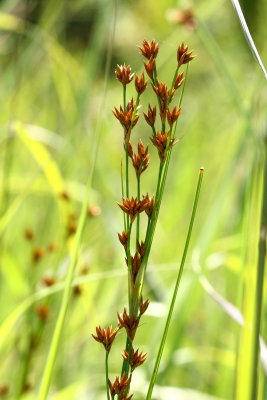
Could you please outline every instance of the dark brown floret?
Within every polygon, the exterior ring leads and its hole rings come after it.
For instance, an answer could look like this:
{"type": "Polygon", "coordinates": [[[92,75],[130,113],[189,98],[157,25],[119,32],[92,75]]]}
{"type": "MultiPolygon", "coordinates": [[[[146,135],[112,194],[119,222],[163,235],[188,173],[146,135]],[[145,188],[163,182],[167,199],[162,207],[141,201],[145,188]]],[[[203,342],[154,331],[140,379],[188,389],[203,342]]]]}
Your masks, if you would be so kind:
{"type": "Polygon", "coordinates": [[[48,318],[49,312],[50,311],[48,306],[46,305],[41,305],[36,308],[36,312],[38,316],[42,322],[46,322],[48,318]]]}
{"type": "Polygon", "coordinates": [[[150,58],[148,63],[144,62],[144,66],[148,75],[152,80],[153,78],[153,77],[155,66],[155,60],[154,58],[150,58]]]}
{"type": "Polygon", "coordinates": [[[143,196],[146,201],[146,207],[145,211],[148,217],[151,218],[153,212],[154,206],[154,196],[149,197],[148,193],[146,196],[143,196]]]}
{"type": "Polygon", "coordinates": [[[174,89],[176,90],[183,84],[184,80],[183,76],[183,72],[179,73],[178,73],[175,80],[174,85],[174,89]]]}
{"type": "Polygon", "coordinates": [[[37,248],[33,249],[32,259],[35,264],[36,264],[40,261],[41,261],[45,254],[45,250],[44,249],[40,247],[35,247],[37,248]]]}
{"type": "Polygon", "coordinates": [[[26,229],[24,232],[24,238],[29,241],[31,241],[34,239],[34,235],[35,236],[33,231],[29,229],[26,229]]]}
{"type": "Polygon", "coordinates": [[[147,357],[147,354],[145,354],[142,352],[139,353],[139,349],[138,348],[135,352],[132,348],[132,351],[130,355],[130,360],[129,358],[129,354],[125,349],[124,351],[122,355],[122,356],[125,361],[129,360],[130,367],[132,372],[138,367],[144,363],[147,357]]]}
{"type": "Polygon", "coordinates": [[[108,326],[108,328],[106,329],[102,328],[99,326],[100,327],[96,327],[96,335],[92,334],[92,336],[97,342],[102,343],[108,353],[110,351],[112,344],[118,332],[119,328],[114,328],[116,329],[112,330],[112,326],[108,326]]]}
{"type": "Polygon", "coordinates": [[[148,83],[145,79],[144,73],[142,73],[140,77],[140,79],[136,74],[135,81],[135,85],[137,93],[142,94],[145,90],[147,86],[147,82],[148,83]]]}
{"type": "Polygon", "coordinates": [[[42,282],[45,286],[49,287],[53,286],[56,282],[56,279],[53,277],[51,276],[47,276],[42,278],[42,282]]]}
{"type": "Polygon", "coordinates": [[[133,166],[134,167],[136,172],[136,176],[139,177],[147,168],[149,164],[149,162],[148,145],[145,149],[141,140],[139,140],[138,145],[138,153],[133,152],[131,147],[129,154],[132,160],[133,166]]]}
{"type": "Polygon", "coordinates": [[[143,255],[144,256],[146,248],[145,244],[142,240],[141,243],[138,241],[137,242],[137,249],[142,259],[143,255]]]}
{"type": "Polygon", "coordinates": [[[124,372],[121,377],[117,376],[112,384],[110,380],[109,381],[109,387],[111,394],[111,395],[113,399],[115,395],[122,395],[127,399],[127,390],[128,389],[130,384],[131,378],[127,378],[127,376],[125,372],[124,372]]]}
{"type": "Polygon", "coordinates": [[[119,121],[124,128],[124,143],[127,145],[130,139],[131,130],[133,129],[137,122],[139,118],[139,116],[135,111],[135,102],[132,98],[127,105],[125,112],[122,107],[121,105],[119,109],[118,110],[115,106],[113,111],[112,111],[114,115],[119,121]]]}
{"type": "Polygon", "coordinates": [[[158,149],[158,153],[160,158],[161,163],[164,164],[166,157],[166,151],[168,150],[175,145],[175,140],[173,139],[172,138],[169,142],[169,131],[165,133],[161,132],[158,132],[156,136],[153,136],[150,138],[155,147],[158,149]]]}
{"type": "Polygon", "coordinates": [[[117,65],[117,69],[115,70],[115,74],[117,78],[124,86],[128,84],[132,81],[134,77],[134,73],[131,72],[131,68],[130,65],[127,65],[127,67],[124,63],[124,65],[117,65]]]}
{"type": "Polygon", "coordinates": [[[177,51],[177,56],[178,66],[189,63],[189,62],[195,58],[195,56],[192,56],[192,51],[190,52],[188,51],[189,47],[188,45],[184,45],[184,43],[180,44],[177,51]]]}
{"type": "Polygon", "coordinates": [[[154,60],[157,56],[159,48],[159,44],[153,40],[150,42],[146,40],[143,40],[142,45],[137,47],[141,50],[142,55],[149,60],[149,59],[154,58],[154,60]]]}
{"type": "Polygon", "coordinates": [[[124,327],[127,333],[129,340],[133,341],[134,337],[139,324],[139,317],[136,317],[132,315],[128,315],[128,314],[125,307],[124,310],[123,314],[116,314],[118,315],[119,325],[120,327],[124,327]]]}
{"type": "Polygon", "coordinates": [[[147,114],[143,113],[146,121],[148,124],[149,125],[152,127],[154,126],[156,118],[156,107],[153,107],[153,110],[149,103],[148,110],[147,114]]]}
{"type": "Polygon", "coordinates": [[[118,237],[120,242],[126,250],[127,246],[128,238],[128,233],[124,232],[121,233],[123,234],[118,233],[118,237]]]}
{"type": "Polygon", "coordinates": [[[141,257],[139,253],[137,251],[134,256],[131,256],[132,275],[133,279],[133,283],[135,283],[136,279],[137,276],[140,268],[141,262],[141,257]]]}
{"type": "Polygon", "coordinates": [[[157,95],[160,101],[160,116],[163,122],[164,120],[165,122],[168,103],[171,101],[174,94],[174,89],[171,93],[170,91],[165,83],[158,81],[157,82],[157,87],[156,85],[152,85],[153,89],[157,95]]]}
{"type": "Polygon", "coordinates": [[[171,127],[176,121],[180,115],[181,111],[181,107],[179,108],[178,108],[175,106],[171,112],[168,107],[167,112],[167,119],[170,126],[171,127]]]}
{"type": "Polygon", "coordinates": [[[146,199],[140,200],[138,202],[137,198],[133,198],[133,197],[130,199],[123,199],[123,203],[121,203],[117,202],[117,203],[122,210],[130,216],[131,222],[132,223],[137,215],[145,210],[147,205],[146,203],[146,199]]]}
{"type": "Polygon", "coordinates": [[[140,312],[140,315],[143,315],[147,309],[150,303],[149,299],[148,299],[144,302],[143,303],[143,299],[141,296],[139,308],[140,312]]]}

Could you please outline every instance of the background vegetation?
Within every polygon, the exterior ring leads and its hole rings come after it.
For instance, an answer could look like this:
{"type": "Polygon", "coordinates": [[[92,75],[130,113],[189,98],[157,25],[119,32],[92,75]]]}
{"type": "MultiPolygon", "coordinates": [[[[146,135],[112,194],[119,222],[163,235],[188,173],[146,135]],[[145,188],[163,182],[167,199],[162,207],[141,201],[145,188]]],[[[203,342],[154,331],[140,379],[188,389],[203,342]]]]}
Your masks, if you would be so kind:
{"type": "MultiPolygon", "coordinates": [[[[246,381],[246,354],[239,325],[229,314],[228,300],[248,316],[255,283],[255,267],[262,184],[262,137],[266,130],[266,86],[261,72],[249,51],[230,1],[222,0],[213,1],[130,0],[118,1],[114,41],[111,41],[115,2],[105,0],[47,1],[27,0],[2,0],[0,14],[1,98],[0,175],[1,182],[0,243],[1,280],[0,288],[0,398],[36,399],[58,310],[78,216],[85,192],[85,185],[94,166],[90,204],[73,293],[53,376],[51,399],[104,399],[104,353],[90,335],[96,325],[116,324],[116,312],[122,310],[127,301],[123,252],[115,234],[122,229],[122,215],[116,204],[120,199],[120,162],[122,154],[121,129],[110,110],[122,102],[120,87],[114,77],[115,64],[129,63],[137,73],[142,70],[142,59],[136,46],[144,39],[156,39],[160,44],[159,63],[162,80],[167,81],[175,67],[177,46],[183,41],[191,45],[198,57],[190,67],[178,134],[181,140],[174,150],[159,221],[153,245],[145,291],[152,301],[136,337],[141,349],[148,353],[148,360],[136,373],[134,384],[141,400],[150,377],[184,243],[199,167],[204,166],[206,171],[191,247],[155,392],[156,399],[232,399],[246,381]],[[178,24],[176,10],[192,9],[193,23],[178,24]],[[107,58],[111,49],[112,53],[110,65],[107,58]]],[[[244,1],[242,5],[257,46],[266,64],[266,1],[244,1]]],[[[124,338],[119,336],[112,350],[110,369],[112,376],[119,372],[124,338]]],[[[155,191],[156,154],[152,150],[150,167],[144,176],[145,188],[155,191]]],[[[134,132],[135,139],[148,143],[148,131],[143,119],[134,132]]],[[[144,96],[143,111],[152,97],[148,90],[144,96]]],[[[261,370],[261,393],[263,397],[265,380],[261,370]]],[[[263,323],[263,336],[267,340],[266,327],[263,323]]],[[[264,318],[267,313],[265,297],[264,318]]]]}

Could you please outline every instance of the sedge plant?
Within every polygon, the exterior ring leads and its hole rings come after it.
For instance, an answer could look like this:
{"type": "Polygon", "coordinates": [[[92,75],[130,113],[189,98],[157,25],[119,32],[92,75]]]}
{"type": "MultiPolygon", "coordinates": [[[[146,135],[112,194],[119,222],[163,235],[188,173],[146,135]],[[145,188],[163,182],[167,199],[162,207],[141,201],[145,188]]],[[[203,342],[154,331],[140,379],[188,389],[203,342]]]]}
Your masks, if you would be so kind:
{"type": "MultiPolygon", "coordinates": [[[[146,271],[162,200],[173,147],[177,143],[176,134],[177,123],[182,110],[181,106],[189,63],[194,57],[186,44],[180,44],[177,51],[177,65],[170,86],[159,80],[156,63],[159,49],[158,42],[144,40],[139,48],[144,59],[144,66],[154,93],[156,97],[156,106],[148,105],[148,111],[144,113],[144,117],[151,131],[150,141],[157,151],[159,159],[159,163],[155,195],[141,194],[142,183],[141,179],[143,174],[148,168],[150,159],[147,147],[139,140],[136,151],[133,147],[131,140],[133,132],[140,118],[140,106],[141,98],[148,85],[144,72],[139,76],[133,73],[130,65],[118,65],[115,74],[117,79],[121,85],[122,93],[122,106],[114,108],[113,113],[123,129],[123,145],[125,161],[121,173],[122,201],[117,203],[123,212],[124,220],[124,225],[122,233],[118,233],[118,238],[124,249],[128,275],[128,308],[125,307],[122,313],[118,313],[118,323],[114,330],[111,325],[106,328],[96,327],[96,333],[92,335],[95,340],[103,344],[106,354],[105,358],[106,388],[107,399],[129,400],[134,396],[130,392],[133,374],[134,370],[145,362],[147,355],[137,349],[135,343],[135,337],[141,318],[149,306],[149,299],[143,300],[143,289],[146,271]],[[112,380],[109,375],[109,357],[113,342],[121,328],[126,331],[126,342],[122,357],[122,364],[121,373],[112,380]],[[137,96],[128,100],[127,95],[127,87],[134,81],[137,96]],[[136,182],[134,186],[130,183],[129,172],[131,165],[135,172],[136,182]],[[146,224],[144,238],[141,234],[141,221],[146,224]],[[181,71],[182,66],[186,66],[186,71],[181,71]]],[[[201,168],[190,225],[185,247],[169,313],[147,397],[150,400],[160,360],[163,350],[181,277],[192,230],[204,170],[201,168]]]]}

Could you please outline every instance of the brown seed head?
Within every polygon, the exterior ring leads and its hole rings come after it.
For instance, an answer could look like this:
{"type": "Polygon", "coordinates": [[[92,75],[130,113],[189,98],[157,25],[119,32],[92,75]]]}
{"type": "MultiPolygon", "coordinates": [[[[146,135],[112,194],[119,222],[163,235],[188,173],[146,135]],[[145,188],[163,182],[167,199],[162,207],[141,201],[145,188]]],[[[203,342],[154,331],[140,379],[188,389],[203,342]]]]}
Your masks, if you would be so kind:
{"type": "Polygon", "coordinates": [[[161,132],[158,132],[156,136],[152,136],[150,139],[154,145],[158,150],[159,157],[162,164],[164,164],[166,157],[166,151],[167,151],[176,144],[174,139],[172,139],[169,141],[168,142],[169,131],[165,133],[161,132]]]}
{"type": "Polygon", "coordinates": [[[41,305],[36,308],[36,312],[42,322],[46,322],[48,318],[49,312],[50,311],[48,306],[46,305],[41,305]]]}
{"type": "Polygon", "coordinates": [[[132,81],[134,77],[134,73],[131,73],[131,69],[130,65],[127,65],[127,67],[124,63],[124,65],[117,65],[117,69],[115,70],[115,74],[117,78],[124,86],[128,84],[132,81]]]}
{"type": "Polygon", "coordinates": [[[121,203],[117,202],[117,203],[122,210],[127,214],[130,216],[131,222],[132,224],[134,220],[136,216],[136,215],[142,212],[146,209],[147,204],[146,203],[146,199],[140,200],[138,202],[137,198],[133,198],[133,197],[130,199],[123,199],[123,203],[121,203]]]}
{"type": "Polygon", "coordinates": [[[174,85],[174,89],[176,90],[183,84],[184,80],[183,76],[183,72],[179,73],[178,73],[175,80],[174,85]]]}
{"type": "Polygon", "coordinates": [[[42,278],[42,282],[45,286],[49,287],[53,286],[56,282],[56,279],[53,277],[51,276],[47,276],[42,278]]]}
{"type": "Polygon", "coordinates": [[[148,75],[151,79],[153,79],[153,75],[155,67],[155,60],[154,58],[150,58],[148,63],[144,62],[144,66],[148,75]]]}
{"type": "Polygon", "coordinates": [[[192,30],[196,29],[197,25],[197,24],[194,12],[192,9],[186,9],[182,10],[172,9],[169,13],[168,17],[171,22],[178,23],[185,26],[187,28],[191,30],[192,30]]]}
{"type": "Polygon", "coordinates": [[[171,112],[168,107],[167,112],[167,119],[170,127],[174,124],[180,115],[181,111],[181,107],[179,108],[178,108],[175,106],[171,112]]]}
{"type": "Polygon", "coordinates": [[[128,238],[128,233],[124,232],[121,233],[123,234],[118,233],[118,237],[120,242],[126,250],[127,246],[128,238]]]}
{"type": "Polygon", "coordinates": [[[25,229],[24,234],[24,238],[29,241],[32,241],[34,238],[34,233],[33,231],[29,229],[25,229]]]}
{"type": "Polygon", "coordinates": [[[145,77],[143,72],[140,77],[140,79],[136,74],[135,81],[135,87],[138,94],[142,94],[145,90],[147,86],[148,81],[145,81],[145,77]]]}
{"type": "Polygon", "coordinates": [[[135,352],[133,348],[130,355],[130,359],[129,358],[129,354],[125,349],[122,355],[123,359],[126,361],[128,361],[129,360],[130,367],[132,372],[138,367],[144,363],[147,357],[147,354],[145,354],[142,352],[139,353],[139,349],[138,348],[135,352]]]}
{"type": "Polygon", "coordinates": [[[142,240],[141,243],[138,241],[137,242],[137,248],[139,255],[140,253],[141,259],[144,256],[146,248],[145,244],[142,240]]]}
{"type": "Polygon", "coordinates": [[[136,172],[136,176],[139,177],[147,168],[149,164],[149,162],[148,145],[145,149],[141,140],[139,140],[138,145],[138,153],[133,152],[129,153],[130,156],[132,160],[133,166],[134,167],[136,172]]]}
{"type": "Polygon", "coordinates": [[[35,247],[37,248],[33,249],[32,259],[33,263],[37,264],[40,260],[41,261],[45,254],[45,250],[44,249],[40,247],[35,247]]]}
{"type": "Polygon", "coordinates": [[[6,385],[1,385],[0,388],[0,396],[4,396],[7,395],[8,391],[9,393],[9,386],[5,384],[6,385]]]}
{"type": "Polygon", "coordinates": [[[141,257],[139,253],[137,251],[134,256],[131,256],[131,263],[132,271],[133,283],[135,283],[136,279],[137,276],[140,268],[141,262],[141,257]]]}
{"type": "Polygon", "coordinates": [[[128,399],[127,398],[127,390],[130,384],[131,378],[127,378],[127,376],[125,372],[124,372],[121,377],[119,377],[117,376],[113,382],[112,384],[110,380],[109,381],[109,386],[112,398],[114,398],[115,395],[124,395],[124,398],[128,399]]]}
{"type": "Polygon", "coordinates": [[[137,47],[140,49],[143,56],[148,59],[148,60],[152,58],[155,59],[157,56],[159,48],[159,44],[153,40],[150,42],[146,40],[143,40],[142,45],[137,47]]]}
{"type": "Polygon", "coordinates": [[[132,99],[128,102],[125,112],[124,111],[121,105],[119,109],[118,110],[115,106],[113,111],[112,111],[114,115],[119,121],[124,128],[124,141],[127,145],[130,139],[131,130],[133,129],[137,122],[139,118],[139,116],[136,112],[134,115],[135,106],[135,102],[132,97],[132,99]]]}
{"type": "Polygon", "coordinates": [[[106,351],[109,352],[113,343],[114,340],[118,332],[119,328],[114,328],[116,329],[112,330],[112,326],[108,326],[108,328],[106,329],[102,328],[99,326],[97,327],[96,328],[96,335],[92,334],[92,336],[97,342],[102,343],[105,348],[106,351]]]}
{"type": "Polygon", "coordinates": [[[189,47],[188,45],[184,45],[184,43],[180,44],[177,51],[177,56],[178,66],[189,63],[189,62],[195,58],[195,56],[192,56],[193,51],[189,52],[188,51],[189,47]]]}
{"type": "Polygon", "coordinates": [[[59,193],[59,197],[63,200],[68,201],[70,200],[70,196],[68,192],[64,190],[65,191],[63,191],[59,193]]]}
{"type": "Polygon", "coordinates": [[[148,307],[150,303],[149,299],[148,299],[144,302],[143,303],[143,298],[141,297],[139,308],[140,312],[140,316],[144,314],[148,307]]]}
{"type": "Polygon", "coordinates": [[[163,122],[164,120],[165,122],[168,104],[171,100],[173,96],[174,92],[174,89],[170,94],[170,91],[165,83],[158,81],[157,82],[157,87],[156,85],[152,85],[154,91],[157,95],[160,101],[160,116],[163,122]]]}
{"type": "Polygon", "coordinates": [[[140,318],[132,315],[128,315],[128,314],[125,307],[124,310],[125,311],[121,315],[117,313],[118,317],[119,325],[120,327],[124,327],[127,333],[129,340],[133,341],[136,331],[138,327],[140,318]]]}
{"type": "Polygon", "coordinates": [[[154,126],[156,118],[156,107],[153,107],[153,110],[149,103],[148,110],[147,114],[143,113],[146,121],[148,124],[149,125],[152,127],[154,126]]]}
{"type": "Polygon", "coordinates": [[[146,199],[146,207],[145,211],[148,217],[151,218],[153,212],[154,204],[154,196],[149,197],[148,193],[147,195],[142,197],[145,199],[146,199]]]}

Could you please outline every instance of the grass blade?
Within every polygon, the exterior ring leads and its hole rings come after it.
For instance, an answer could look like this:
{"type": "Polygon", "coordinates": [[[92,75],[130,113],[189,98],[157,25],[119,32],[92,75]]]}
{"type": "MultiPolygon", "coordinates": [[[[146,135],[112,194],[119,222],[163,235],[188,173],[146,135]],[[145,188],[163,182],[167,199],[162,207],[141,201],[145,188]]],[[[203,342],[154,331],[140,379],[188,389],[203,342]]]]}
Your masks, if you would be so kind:
{"type": "Polygon", "coordinates": [[[157,356],[147,395],[146,400],[151,400],[153,390],[156,380],[160,363],[164,348],[171,320],[176,299],[183,271],[188,249],[191,237],[193,227],[197,208],[203,177],[204,170],[205,169],[201,168],[199,173],[199,177],[195,196],[192,213],[191,217],[188,231],[185,245],[181,262],[176,282],[171,303],[168,314],[163,334],[157,356]]]}

